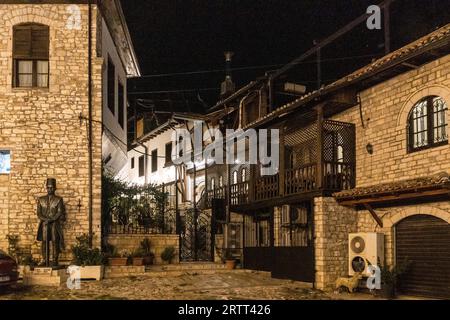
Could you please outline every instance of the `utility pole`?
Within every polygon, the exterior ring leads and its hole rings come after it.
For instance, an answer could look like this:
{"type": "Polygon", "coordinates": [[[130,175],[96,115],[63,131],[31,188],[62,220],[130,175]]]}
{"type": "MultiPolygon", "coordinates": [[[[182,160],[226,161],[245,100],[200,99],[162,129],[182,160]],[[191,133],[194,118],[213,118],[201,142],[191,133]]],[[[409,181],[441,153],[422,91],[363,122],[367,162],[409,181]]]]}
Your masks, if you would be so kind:
{"type": "MultiPolygon", "coordinates": [[[[317,90],[319,90],[321,88],[322,84],[322,75],[321,56],[321,46],[317,47],[316,55],[317,73],[317,90]]],[[[320,42],[321,41],[314,40],[313,43],[314,46],[317,46],[320,42]]]]}
{"type": "Polygon", "coordinates": [[[387,0],[385,4],[384,11],[384,27],[385,47],[385,54],[389,54],[391,51],[391,45],[390,26],[390,9],[391,1],[393,0],[387,0]]]}

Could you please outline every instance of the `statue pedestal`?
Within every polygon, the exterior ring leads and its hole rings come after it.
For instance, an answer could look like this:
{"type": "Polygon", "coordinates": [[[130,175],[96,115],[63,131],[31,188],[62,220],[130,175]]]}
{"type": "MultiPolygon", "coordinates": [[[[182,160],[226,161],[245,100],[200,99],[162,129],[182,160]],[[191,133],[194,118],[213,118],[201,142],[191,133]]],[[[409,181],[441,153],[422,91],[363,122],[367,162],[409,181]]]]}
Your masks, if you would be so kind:
{"type": "Polygon", "coordinates": [[[38,267],[33,270],[24,273],[23,278],[23,284],[29,286],[35,285],[48,286],[60,286],[66,283],[69,275],[66,273],[66,269],[46,267],[38,267]]]}

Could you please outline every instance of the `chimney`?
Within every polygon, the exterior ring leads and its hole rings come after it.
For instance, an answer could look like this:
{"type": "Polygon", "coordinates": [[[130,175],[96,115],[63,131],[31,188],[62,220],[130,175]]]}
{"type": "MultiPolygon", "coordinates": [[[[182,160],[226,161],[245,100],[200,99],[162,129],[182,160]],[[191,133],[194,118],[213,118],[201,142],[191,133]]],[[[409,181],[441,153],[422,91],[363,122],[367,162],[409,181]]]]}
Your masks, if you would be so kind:
{"type": "Polygon", "coordinates": [[[232,82],[231,71],[231,64],[234,53],[230,51],[228,51],[224,53],[225,57],[226,67],[226,75],[225,79],[222,83],[221,85],[221,89],[220,98],[224,99],[229,96],[235,92],[235,85],[233,81],[232,82]]]}

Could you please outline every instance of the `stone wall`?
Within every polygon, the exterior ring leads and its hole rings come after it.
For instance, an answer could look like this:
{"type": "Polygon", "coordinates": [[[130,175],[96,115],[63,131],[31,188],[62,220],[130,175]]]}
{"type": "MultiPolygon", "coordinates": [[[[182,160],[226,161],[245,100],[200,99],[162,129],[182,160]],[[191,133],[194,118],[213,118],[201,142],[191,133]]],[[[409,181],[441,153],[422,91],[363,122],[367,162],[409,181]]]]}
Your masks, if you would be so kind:
{"type": "MultiPolygon", "coordinates": [[[[9,175],[4,174],[0,174],[0,213],[7,212],[9,205],[9,175]]],[[[0,249],[6,250],[8,247],[7,235],[8,235],[8,214],[0,214],[0,249]]]]}
{"type": "MultiPolygon", "coordinates": [[[[446,145],[411,153],[407,152],[407,118],[412,107],[425,96],[432,95],[441,96],[450,106],[450,54],[439,59],[368,89],[360,93],[364,124],[364,128],[361,122],[359,106],[351,108],[333,117],[333,120],[355,123],[356,127],[356,186],[359,187],[429,175],[444,171],[450,172],[450,146],[446,145]],[[372,143],[374,151],[372,155],[368,154],[365,146],[372,143]]],[[[383,222],[383,228],[379,227],[368,211],[364,210],[359,211],[338,205],[333,198],[316,198],[314,211],[315,217],[316,255],[316,284],[318,288],[331,288],[337,276],[347,276],[348,264],[348,232],[381,232],[385,234],[385,258],[388,265],[395,263],[395,224],[407,216],[418,214],[430,214],[450,222],[450,205],[446,202],[434,202],[427,204],[391,207],[374,210],[383,222]]],[[[450,117],[447,113],[447,122],[450,117]]]]}
{"type": "MultiPolygon", "coordinates": [[[[66,28],[69,13],[65,4],[39,5],[0,5],[0,12],[0,148],[11,150],[11,171],[8,183],[0,183],[0,249],[5,249],[4,233],[20,236],[19,244],[24,250],[32,251],[36,258],[40,258],[40,244],[35,240],[38,226],[38,219],[36,215],[36,201],[38,197],[46,194],[45,183],[47,177],[57,178],[57,194],[65,199],[67,214],[64,230],[67,248],[60,260],[69,259],[69,250],[77,235],[88,232],[88,207],[89,201],[88,168],[88,144],[86,122],[80,123],[79,115],[88,116],[88,22],[88,5],[79,5],[82,21],[80,30],[66,28]],[[48,25],[50,30],[49,88],[30,89],[13,87],[12,34],[14,25],[28,22],[33,22],[48,25]]],[[[94,121],[93,130],[93,213],[93,230],[95,234],[95,245],[100,245],[101,179],[101,127],[99,123],[102,119],[101,100],[101,75],[103,59],[96,57],[96,19],[97,11],[94,5],[93,14],[93,117],[94,121]]]]}
{"type": "Polygon", "coordinates": [[[127,234],[125,235],[109,235],[107,238],[107,242],[112,245],[116,247],[119,252],[125,250],[132,252],[139,248],[141,241],[146,238],[149,238],[151,242],[151,249],[155,256],[155,263],[159,264],[163,262],[160,255],[166,247],[173,246],[176,250],[175,257],[172,263],[179,263],[179,235],[173,235],[155,234],[143,235],[127,234]]]}
{"type": "Polygon", "coordinates": [[[333,288],[337,277],[346,276],[348,272],[348,233],[357,232],[357,214],[355,210],[338,205],[334,198],[328,197],[318,197],[314,199],[314,222],[316,277],[315,282],[315,287],[322,290],[333,288]]]}
{"type": "MultiPolygon", "coordinates": [[[[412,107],[425,96],[432,95],[441,96],[450,107],[450,54],[439,59],[361,92],[360,95],[365,128],[361,124],[359,106],[355,106],[333,117],[333,120],[355,123],[356,127],[356,181],[358,187],[434,174],[443,171],[450,172],[450,146],[446,145],[411,153],[407,152],[407,118],[412,107]],[[365,147],[368,143],[373,144],[373,155],[368,154],[365,147]]],[[[447,122],[450,118],[450,114],[447,110],[447,122]]],[[[447,126],[447,136],[450,130],[447,126]]]]}

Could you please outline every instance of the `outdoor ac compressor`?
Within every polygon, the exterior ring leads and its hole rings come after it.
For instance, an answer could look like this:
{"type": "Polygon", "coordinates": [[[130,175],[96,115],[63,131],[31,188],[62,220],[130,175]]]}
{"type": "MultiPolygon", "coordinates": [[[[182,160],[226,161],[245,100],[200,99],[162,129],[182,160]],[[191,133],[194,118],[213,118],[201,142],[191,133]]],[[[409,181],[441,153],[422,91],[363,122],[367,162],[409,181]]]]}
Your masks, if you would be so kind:
{"type": "Polygon", "coordinates": [[[369,264],[376,265],[380,264],[384,266],[384,234],[380,233],[351,233],[349,236],[349,275],[351,276],[358,272],[362,272],[363,276],[369,276],[367,268],[369,264]]]}

